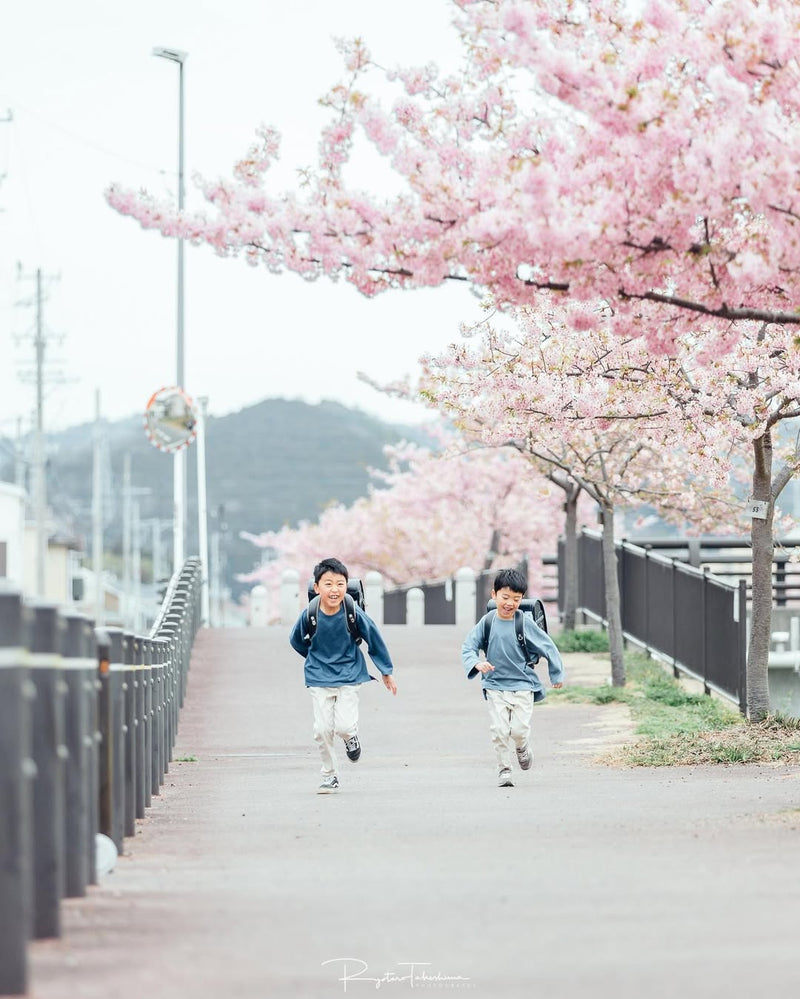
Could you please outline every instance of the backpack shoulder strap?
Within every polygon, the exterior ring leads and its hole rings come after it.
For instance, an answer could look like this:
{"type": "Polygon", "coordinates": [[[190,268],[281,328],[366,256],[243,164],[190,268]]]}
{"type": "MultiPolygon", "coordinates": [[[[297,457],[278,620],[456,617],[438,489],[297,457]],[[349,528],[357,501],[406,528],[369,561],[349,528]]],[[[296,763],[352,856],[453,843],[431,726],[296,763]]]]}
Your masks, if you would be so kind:
{"type": "Polygon", "coordinates": [[[486,653],[488,649],[488,645],[491,628],[496,615],[496,610],[491,610],[483,617],[483,631],[481,644],[480,648],[486,653]]]}
{"type": "Polygon", "coordinates": [[[304,641],[310,643],[317,628],[317,619],[319,611],[319,605],[320,599],[319,595],[315,595],[310,601],[306,609],[305,616],[306,626],[305,633],[303,637],[304,641]]]}
{"type": "Polygon", "coordinates": [[[362,640],[358,627],[358,622],[355,602],[352,596],[346,592],[344,596],[344,608],[347,627],[349,632],[354,639],[356,644],[360,644],[362,640]]]}
{"type": "Polygon", "coordinates": [[[524,625],[523,612],[519,609],[514,612],[515,630],[517,642],[525,649],[526,658],[527,660],[527,649],[524,632],[524,625]]]}
{"type": "Polygon", "coordinates": [[[532,668],[539,662],[539,656],[531,651],[525,636],[524,629],[524,612],[518,609],[515,613],[515,628],[517,640],[523,650],[526,664],[532,668]]]}

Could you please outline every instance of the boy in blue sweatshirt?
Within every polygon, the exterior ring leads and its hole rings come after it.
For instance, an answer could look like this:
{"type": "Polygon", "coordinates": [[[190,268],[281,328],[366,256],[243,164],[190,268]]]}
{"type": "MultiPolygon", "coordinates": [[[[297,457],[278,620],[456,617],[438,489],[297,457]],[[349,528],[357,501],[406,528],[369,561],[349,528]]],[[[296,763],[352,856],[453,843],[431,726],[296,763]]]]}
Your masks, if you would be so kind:
{"type": "Polygon", "coordinates": [[[484,694],[489,710],[491,738],[496,751],[499,770],[498,787],[512,787],[512,748],[522,771],[530,769],[533,759],[529,744],[533,703],[545,697],[542,684],[534,669],[526,665],[526,649],[516,638],[515,613],[521,613],[526,647],[540,657],[547,659],[551,684],[558,689],[563,686],[564,672],[560,655],[550,636],[536,625],[532,615],[517,611],[527,588],[527,579],[515,569],[505,569],[496,574],[492,595],[498,608],[488,613],[493,616],[484,660],[478,655],[484,647],[484,616],[467,635],[462,646],[462,661],[469,680],[481,673],[484,694]]]}
{"type": "MultiPolygon", "coordinates": [[[[314,567],[314,589],[320,598],[316,629],[309,639],[308,610],[304,610],[293,627],[289,640],[291,645],[305,660],[305,683],[312,697],[314,724],[313,733],[320,750],[322,780],[317,793],[331,793],[339,790],[334,744],[336,736],[343,738],[347,757],[355,763],[362,753],[358,733],[358,689],[361,684],[375,678],[369,676],[363,651],[348,628],[344,603],[348,580],[348,569],[337,558],[326,558],[314,567]]],[[[358,634],[367,646],[371,659],[382,675],[383,684],[395,696],[397,688],[392,676],[393,666],[387,647],[375,624],[357,604],[355,610],[358,634]]]]}

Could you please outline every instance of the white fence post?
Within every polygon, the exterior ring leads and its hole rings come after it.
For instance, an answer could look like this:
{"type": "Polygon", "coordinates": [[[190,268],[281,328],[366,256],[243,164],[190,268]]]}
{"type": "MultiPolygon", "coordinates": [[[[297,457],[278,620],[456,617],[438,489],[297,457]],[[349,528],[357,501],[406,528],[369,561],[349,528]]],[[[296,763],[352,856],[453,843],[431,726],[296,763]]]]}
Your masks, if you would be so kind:
{"type": "Polygon", "coordinates": [[[285,569],[282,575],[280,589],[280,619],[282,624],[294,624],[300,612],[299,571],[292,569],[285,569]]]}
{"type": "Polygon", "coordinates": [[[258,584],[252,588],[250,595],[250,627],[265,627],[268,623],[267,588],[261,584],[258,584]]]}
{"type": "Polygon", "coordinates": [[[418,587],[413,587],[408,590],[406,596],[406,620],[408,626],[424,626],[424,593],[422,589],[418,587]]]}
{"type": "Polygon", "coordinates": [[[470,567],[462,567],[455,574],[456,587],[455,602],[455,620],[456,626],[462,629],[471,629],[476,622],[476,574],[470,567]]]}
{"type": "Polygon", "coordinates": [[[367,613],[378,626],[382,626],[384,622],[384,594],[383,579],[381,573],[373,570],[366,573],[364,582],[365,592],[365,600],[367,613]]]}

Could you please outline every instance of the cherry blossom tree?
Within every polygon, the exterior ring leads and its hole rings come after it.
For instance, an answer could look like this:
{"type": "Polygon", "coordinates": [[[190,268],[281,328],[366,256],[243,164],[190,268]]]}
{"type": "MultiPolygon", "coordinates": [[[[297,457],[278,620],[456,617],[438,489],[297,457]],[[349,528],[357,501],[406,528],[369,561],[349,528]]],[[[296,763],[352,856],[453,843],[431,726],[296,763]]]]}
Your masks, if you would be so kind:
{"type": "Polygon", "coordinates": [[[229,180],[199,180],[210,211],[183,214],[142,193],[110,188],[110,204],[167,235],[178,235],[277,272],[288,268],[309,277],[342,277],[366,294],[461,280],[491,291],[499,305],[533,304],[544,292],[613,303],[618,331],[645,336],[654,349],[664,349],[702,318],[715,328],[751,318],[797,326],[798,234],[798,59],[800,44],[794,0],[646,0],[641,4],[607,0],[454,0],[454,26],[463,40],[464,62],[458,71],[441,72],[433,66],[383,70],[360,40],[342,46],[348,76],[324,98],[332,116],[320,139],[318,166],[305,172],[298,191],[270,192],[265,181],[280,147],[276,131],[264,126],[229,180]],[[363,142],[389,162],[399,182],[395,196],[372,196],[347,180],[363,142]],[[382,96],[388,85],[397,91],[393,102],[382,96]]]}
{"type": "Polygon", "coordinates": [[[338,504],[324,511],[317,522],[248,537],[257,546],[271,551],[274,557],[245,578],[259,583],[275,588],[286,567],[308,572],[322,556],[335,551],[356,577],[374,569],[396,586],[450,576],[464,565],[481,572],[527,559],[531,565],[540,564],[542,557],[555,551],[560,515],[559,494],[516,453],[493,450],[439,454],[408,444],[386,449],[390,468],[371,471],[375,484],[366,496],[347,507],[338,504]]]}
{"type": "Polygon", "coordinates": [[[602,523],[604,577],[613,684],[624,685],[623,641],[614,534],[614,512],[621,506],[645,503],[673,514],[680,507],[684,517],[730,518],[728,443],[721,423],[709,425],[699,419],[694,433],[693,466],[690,470],[684,448],[676,451],[675,442],[687,445],[686,418],[669,392],[671,381],[683,386],[681,365],[669,357],[653,357],[642,340],[626,341],[610,332],[606,324],[592,330],[574,316],[570,325],[524,310],[518,332],[498,331],[488,324],[479,345],[455,345],[438,357],[425,359],[419,390],[422,397],[451,419],[468,436],[492,447],[510,443],[545,473],[548,469],[577,484],[598,506],[602,523]]]}
{"type": "MultiPolygon", "coordinates": [[[[750,718],[760,718],[769,712],[768,660],[772,599],[773,526],[777,499],[800,464],[797,438],[786,439],[773,459],[773,436],[779,423],[800,416],[800,355],[792,329],[757,323],[682,337],[674,345],[675,356],[653,356],[641,339],[629,340],[611,334],[599,311],[575,308],[559,311],[559,323],[532,310],[521,311],[519,332],[501,334],[489,327],[478,349],[455,345],[443,357],[427,359],[421,394],[464,428],[491,443],[507,437],[536,461],[544,461],[569,474],[598,502],[607,528],[614,502],[645,501],[667,519],[692,522],[697,530],[738,532],[746,519],[745,504],[732,483],[743,475],[748,450],[751,496],[763,504],[762,515],[751,520],[753,584],[747,692],[750,718]],[[722,347],[712,341],[721,336],[734,339],[722,347]]],[[[613,540],[604,529],[607,587],[615,585],[611,561],[613,540]]],[[[614,625],[608,627],[614,646],[614,625]]]]}

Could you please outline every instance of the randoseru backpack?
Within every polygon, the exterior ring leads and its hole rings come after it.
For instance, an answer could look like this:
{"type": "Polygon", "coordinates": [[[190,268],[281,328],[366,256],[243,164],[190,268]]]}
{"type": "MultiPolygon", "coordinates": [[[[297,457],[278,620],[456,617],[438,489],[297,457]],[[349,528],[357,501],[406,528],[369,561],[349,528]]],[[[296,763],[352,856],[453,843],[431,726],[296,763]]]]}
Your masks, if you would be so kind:
{"type": "MultiPolygon", "coordinates": [[[[532,615],[535,622],[543,631],[547,632],[547,624],[544,606],[541,600],[522,599],[514,617],[516,637],[525,654],[526,665],[532,668],[538,663],[540,657],[529,648],[525,640],[523,614],[528,613],[532,615]]],[[[492,625],[496,614],[496,603],[494,599],[490,599],[487,604],[487,615],[484,619],[481,648],[486,655],[492,625]]]]}
{"type": "MultiPolygon", "coordinates": [[[[361,644],[362,638],[359,632],[355,606],[365,609],[364,589],[361,580],[356,578],[350,578],[348,582],[347,590],[344,596],[344,608],[347,628],[357,644],[361,644]]],[[[308,595],[309,603],[306,612],[306,630],[302,640],[310,643],[317,627],[320,597],[314,590],[314,583],[313,579],[308,582],[308,595]]]]}

